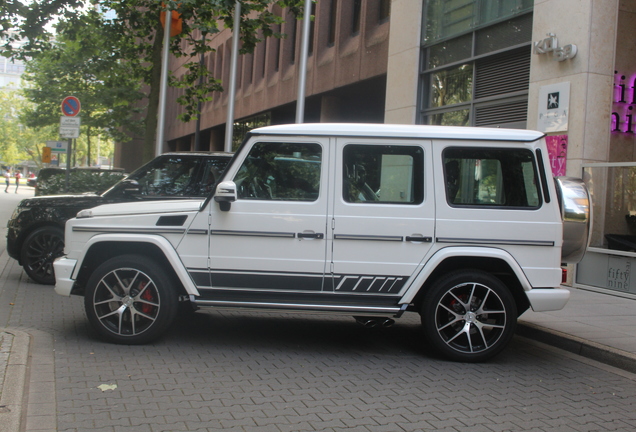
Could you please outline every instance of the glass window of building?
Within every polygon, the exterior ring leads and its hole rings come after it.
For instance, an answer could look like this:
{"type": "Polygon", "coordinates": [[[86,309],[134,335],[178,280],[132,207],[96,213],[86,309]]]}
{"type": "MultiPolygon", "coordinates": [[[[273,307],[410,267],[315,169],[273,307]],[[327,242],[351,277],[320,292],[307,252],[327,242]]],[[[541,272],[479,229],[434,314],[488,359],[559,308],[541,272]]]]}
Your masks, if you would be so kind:
{"type": "Polygon", "coordinates": [[[479,126],[493,126],[525,128],[526,124],[531,48],[533,0],[429,0],[425,2],[423,29],[419,103],[420,111],[420,123],[440,125],[479,126]]]}

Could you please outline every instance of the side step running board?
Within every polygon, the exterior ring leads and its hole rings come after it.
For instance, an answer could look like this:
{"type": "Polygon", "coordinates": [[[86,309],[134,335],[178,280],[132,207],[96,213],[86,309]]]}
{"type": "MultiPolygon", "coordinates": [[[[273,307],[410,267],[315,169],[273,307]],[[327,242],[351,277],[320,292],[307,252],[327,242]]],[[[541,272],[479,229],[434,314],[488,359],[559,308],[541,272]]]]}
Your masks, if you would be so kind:
{"type": "Polygon", "coordinates": [[[194,304],[200,307],[217,307],[222,308],[226,307],[235,308],[268,309],[291,311],[303,311],[326,312],[340,313],[362,315],[392,315],[399,318],[409,305],[391,306],[365,306],[343,305],[311,304],[278,303],[262,302],[248,302],[221,300],[197,300],[195,296],[191,296],[190,301],[194,304]]]}

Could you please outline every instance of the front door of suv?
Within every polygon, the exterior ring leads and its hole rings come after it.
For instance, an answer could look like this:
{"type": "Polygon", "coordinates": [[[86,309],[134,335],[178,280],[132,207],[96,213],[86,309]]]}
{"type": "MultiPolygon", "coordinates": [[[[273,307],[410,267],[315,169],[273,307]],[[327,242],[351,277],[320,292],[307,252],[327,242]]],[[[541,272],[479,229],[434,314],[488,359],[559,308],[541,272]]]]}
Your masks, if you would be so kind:
{"type": "Polygon", "coordinates": [[[209,284],[205,286],[199,282],[200,300],[225,302],[258,303],[316,302],[325,292],[324,277],[327,250],[328,176],[328,138],[284,142],[264,138],[248,144],[241,154],[248,154],[240,163],[235,163],[224,178],[236,182],[237,198],[228,212],[222,212],[214,201],[210,202],[209,223],[209,284]]]}
{"type": "Polygon", "coordinates": [[[433,178],[431,163],[431,143],[427,141],[381,140],[347,139],[339,138],[334,159],[336,177],[333,196],[333,249],[330,266],[331,282],[334,293],[343,296],[354,296],[356,303],[395,305],[400,293],[414,274],[431,248],[435,232],[435,204],[432,192],[433,178]]]}

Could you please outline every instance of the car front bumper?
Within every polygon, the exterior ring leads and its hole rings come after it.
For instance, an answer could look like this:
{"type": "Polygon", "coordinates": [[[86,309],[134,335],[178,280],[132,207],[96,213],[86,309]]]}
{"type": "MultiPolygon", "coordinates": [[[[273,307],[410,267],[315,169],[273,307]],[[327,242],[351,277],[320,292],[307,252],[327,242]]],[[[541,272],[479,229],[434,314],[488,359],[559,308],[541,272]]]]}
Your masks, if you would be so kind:
{"type": "Polygon", "coordinates": [[[61,257],[56,259],[53,265],[56,278],[55,291],[57,294],[70,297],[75,281],[71,278],[78,260],[61,257]]]}

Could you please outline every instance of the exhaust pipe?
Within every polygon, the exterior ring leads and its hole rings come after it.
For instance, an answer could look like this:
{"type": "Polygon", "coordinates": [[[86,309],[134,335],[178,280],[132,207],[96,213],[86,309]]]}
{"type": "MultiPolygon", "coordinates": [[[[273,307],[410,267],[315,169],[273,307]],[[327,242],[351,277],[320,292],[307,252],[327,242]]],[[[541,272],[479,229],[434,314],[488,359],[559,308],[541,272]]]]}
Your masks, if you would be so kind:
{"type": "Polygon", "coordinates": [[[385,328],[387,328],[393,326],[395,322],[393,319],[387,318],[383,318],[380,324],[380,325],[385,328]]]}
{"type": "Polygon", "coordinates": [[[391,327],[395,322],[393,319],[384,317],[354,317],[357,323],[367,328],[381,327],[386,328],[391,327]]]}
{"type": "Polygon", "coordinates": [[[362,325],[363,327],[370,328],[376,327],[378,325],[378,321],[376,318],[370,317],[354,317],[354,318],[358,324],[362,325]]]}

